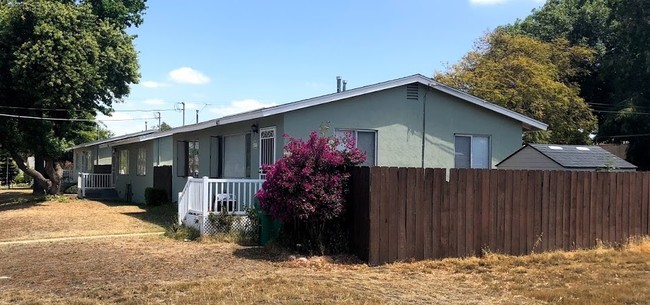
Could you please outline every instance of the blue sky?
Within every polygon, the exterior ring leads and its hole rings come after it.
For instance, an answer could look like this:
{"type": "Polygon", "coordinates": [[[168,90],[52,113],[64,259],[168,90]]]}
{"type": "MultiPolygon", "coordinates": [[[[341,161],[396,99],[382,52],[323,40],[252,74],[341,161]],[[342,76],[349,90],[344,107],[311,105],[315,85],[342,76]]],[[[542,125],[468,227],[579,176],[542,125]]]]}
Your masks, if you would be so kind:
{"type": "Polygon", "coordinates": [[[162,120],[174,127],[182,126],[182,113],[173,110],[180,101],[186,104],[186,124],[194,123],[197,109],[200,122],[260,107],[276,105],[330,93],[336,90],[335,76],[340,75],[348,82],[348,89],[418,73],[429,76],[456,62],[471,49],[476,39],[496,27],[524,17],[544,3],[539,0],[438,0],[312,1],[284,1],[149,0],[143,26],[130,30],[138,37],[135,42],[141,68],[141,82],[132,86],[131,95],[122,103],[114,105],[116,111],[112,117],[98,117],[117,135],[144,130],[146,121],[149,127],[157,124],[155,110],[160,110],[162,120]]]}

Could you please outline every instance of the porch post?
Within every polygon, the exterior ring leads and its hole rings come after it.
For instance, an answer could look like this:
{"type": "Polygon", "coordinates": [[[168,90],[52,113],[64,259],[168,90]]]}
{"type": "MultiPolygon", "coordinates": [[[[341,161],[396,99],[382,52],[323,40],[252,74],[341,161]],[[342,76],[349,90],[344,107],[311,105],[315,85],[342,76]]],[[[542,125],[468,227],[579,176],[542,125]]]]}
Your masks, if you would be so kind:
{"type": "Polygon", "coordinates": [[[82,188],[82,174],[80,171],[78,174],[78,181],[77,185],[78,189],[78,197],[84,198],[82,197],[85,195],[82,188]]]}
{"type": "Polygon", "coordinates": [[[208,215],[209,190],[209,185],[208,180],[210,179],[206,176],[204,176],[202,180],[202,208],[203,222],[201,226],[201,235],[203,235],[205,230],[205,223],[207,219],[208,215]]]}

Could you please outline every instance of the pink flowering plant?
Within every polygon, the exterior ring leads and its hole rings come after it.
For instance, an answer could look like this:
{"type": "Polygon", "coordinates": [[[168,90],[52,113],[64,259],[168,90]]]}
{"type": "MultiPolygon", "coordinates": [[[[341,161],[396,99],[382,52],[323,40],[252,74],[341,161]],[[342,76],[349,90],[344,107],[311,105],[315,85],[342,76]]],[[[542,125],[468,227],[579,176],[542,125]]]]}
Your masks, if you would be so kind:
{"type": "Polygon", "coordinates": [[[306,141],[285,135],[289,140],[285,147],[285,155],[274,164],[263,166],[266,173],[266,179],[261,190],[257,194],[261,209],[273,217],[286,223],[297,222],[308,222],[321,224],[341,216],[345,210],[345,194],[346,184],[350,175],[348,169],[365,161],[365,154],[356,147],[352,134],[346,134],[344,138],[319,136],[314,130],[306,141]]]}

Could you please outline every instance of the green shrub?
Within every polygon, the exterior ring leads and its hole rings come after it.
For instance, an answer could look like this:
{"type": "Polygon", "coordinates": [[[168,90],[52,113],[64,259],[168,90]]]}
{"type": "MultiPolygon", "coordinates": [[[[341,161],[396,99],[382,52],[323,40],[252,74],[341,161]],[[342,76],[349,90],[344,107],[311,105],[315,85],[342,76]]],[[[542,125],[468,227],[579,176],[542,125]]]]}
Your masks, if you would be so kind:
{"type": "Polygon", "coordinates": [[[167,194],[166,190],[149,187],[148,186],[145,190],[145,201],[146,205],[150,206],[154,206],[161,205],[167,203],[169,203],[169,199],[167,198],[167,194]]]}
{"type": "Polygon", "coordinates": [[[175,222],[167,228],[164,234],[164,236],[178,240],[190,241],[198,239],[200,236],[200,231],[194,228],[186,226],[177,222],[175,222]]]}
{"type": "Polygon", "coordinates": [[[76,185],[72,185],[63,191],[64,194],[77,194],[78,192],[78,186],[76,185]]]}

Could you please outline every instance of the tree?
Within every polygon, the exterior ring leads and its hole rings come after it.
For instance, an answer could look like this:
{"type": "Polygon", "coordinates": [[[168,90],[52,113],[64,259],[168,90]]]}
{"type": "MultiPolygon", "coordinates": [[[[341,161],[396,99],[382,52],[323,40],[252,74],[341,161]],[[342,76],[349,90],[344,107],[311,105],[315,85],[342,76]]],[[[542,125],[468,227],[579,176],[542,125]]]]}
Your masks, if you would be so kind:
{"type": "Polygon", "coordinates": [[[160,130],[158,131],[166,131],[172,129],[172,127],[168,124],[166,122],[162,122],[159,127],[158,125],[157,128],[158,129],[160,130]]]}
{"type": "Polygon", "coordinates": [[[597,55],[593,63],[585,67],[589,72],[575,79],[580,88],[581,95],[598,116],[599,124],[596,140],[600,142],[629,142],[630,146],[627,152],[627,159],[642,169],[650,169],[650,161],[647,157],[647,153],[650,148],[650,137],[644,135],[650,133],[650,116],[641,114],[650,111],[648,100],[648,87],[645,83],[649,77],[649,56],[648,51],[650,27],[650,3],[646,0],[550,0],[540,9],[535,11],[528,17],[504,28],[510,32],[527,35],[547,42],[559,38],[567,39],[572,45],[585,44],[595,50],[597,55]]]}
{"type": "Polygon", "coordinates": [[[275,218],[283,221],[286,228],[295,228],[289,233],[291,241],[289,245],[302,244],[310,250],[317,248],[322,253],[327,250],[325,245],[323,233],[327,225],[333,220],[341,217],[345,211],[345,189],[349,175],[348,168],[365,162],[365,154],[355,147],[353,138],[349,135],[343,139],[332,137],[322,137],[314,130],[307,141],[290,137],[285,147],[286,154],[274,164],[266,167],[266,179],[261,190],[256,195],[260,202],[260,208],[275,218]],[[307,233],[306,237],[300,233],[307,233]]]}
{"type": "Polygon", "coordinates": [[[478,42],[475,50],[469,53],[457,64],[452,66],[447,72],[436,74],[434,78],[440,82],[549,124],[549,131],[527,133],[523,139],[527,142],[538,143],[583,144],[590,142],[589,134],[596,129],[596,120],[579,94],[579,87],[570,80],[586,72],[581,67],[593,59],[593,51],[585,47],[577,46],[570,46],[566,40],[560,39],[547,43],[526,36],[511,34],[501,29],[487,35],[478,42]]]}
{"type": "Polygon", "coordinates": [[[612,11],[610,18],[612,34],[616,39],[616,43],[611,45],[603,60],[603,75],[612,82],[609,112],[604,115],[600,125],[597,140],[617,143],[628,142],[627,159],[641,169],[650,170],[650,114],[650,87],[647,82],[650,78],[650,16],[650,2],[641,0],[610,0],[612,11]]]}
{"type": "Polygon", "coordinates": [[[125,33],[128,27],[141,25],[146,0],[22,0],[0,0],[0,104],[15,107],[3,112],[9,115],[44,118],[27,120],[23,118],[2,116],[0,120],[0,144],[5,147],[22,170],[29,175],[50,194],[59,193],[62,171],[58,159],[74,141],[90,130],[96,130],[94,123],[76,121],[81,120],[92,121],[98,113],[109,114],[112,110],[112,102],[118,102],[129,93],[129,84],[137,82],[139,77],[137,55],[133,43],[134,36],[125,33]],[[44,172],[28,168],[24,160],[29,154],[45,161],[44,172]]]}

